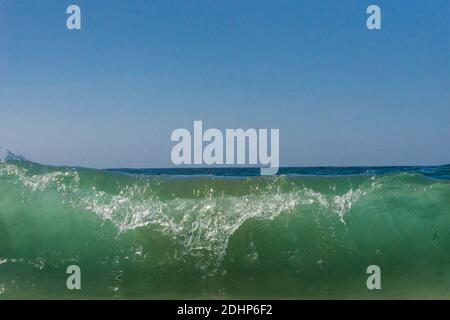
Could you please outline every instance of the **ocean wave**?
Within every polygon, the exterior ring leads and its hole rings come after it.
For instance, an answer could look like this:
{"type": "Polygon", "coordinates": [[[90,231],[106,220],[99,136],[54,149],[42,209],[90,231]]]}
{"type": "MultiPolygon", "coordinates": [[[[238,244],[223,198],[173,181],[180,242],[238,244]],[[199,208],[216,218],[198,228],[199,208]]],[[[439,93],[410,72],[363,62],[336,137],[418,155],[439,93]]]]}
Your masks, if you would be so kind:
{"type": "MultiPolygon", "coordinates": [[[[291,176],[226,178],[210,176],[206,177],[183,177],[128,175],[100,170],[48,167],[25,161],[7,161],[0,164],[0,269],[14,265],[17,270],[31,267],[40,272],[72,263],[80,263],[87,260],[92,268],[113,268],[115,275],[108,287],[117,288],[126,265],[149,277],[156,273],[199,274],[202,279],[221,279],[231,272],[236,262],[249,269],[264,265],[266,272],[272,272],[271,257],[279,257],[279,267],[306,272],[321,272],[313,269],[325,270],[338,263],[338,252],[352,261],[358,251],[357,261],[365,261],[364,250],[389,255],[390,247],[375,239],[365,237],[373,233],[388,239],[399,233],[396,243],[424,241],[427,237],[418,226],[424,226],[432,235],[434,245],[443,250],[447,247],[446,237],[440,230],[446,225],[442,220],[449,205],[450,188],[449,181],[431,179],[423,175],[405,172],[385,175],[345,176],[291,176]],[[278,241],[282,241],[278,249],[262,249],[278,241]],[[406,226],[412,229],[419,240],[412,239],[406,226]],[[257,239],[262,234],[273,240],[257,239]],[[394,222],[397,229],[391,230],[394,222]]],[[[3,284],[3,292],[14,292],[12,284],[3,284]]],[[[305,279],[295,271],[294,279],[305,279]]]]}

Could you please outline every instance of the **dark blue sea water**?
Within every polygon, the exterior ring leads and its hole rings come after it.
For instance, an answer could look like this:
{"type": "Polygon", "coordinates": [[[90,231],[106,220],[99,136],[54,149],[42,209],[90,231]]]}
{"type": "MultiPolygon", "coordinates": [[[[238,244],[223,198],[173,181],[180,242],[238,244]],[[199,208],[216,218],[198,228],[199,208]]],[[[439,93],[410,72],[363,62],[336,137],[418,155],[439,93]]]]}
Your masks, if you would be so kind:
{"type": "MultiPolygon", "coordinates": [[[[420,174],[437,179],[450,179],[450,165],[444,165],[440,166],[397,166],[355,167],[283,167],[278,170],[278,175],[295,175],[318,176],[341,176],[364,175],[380,175],[402,173],[420,174]]],[[[135,175],[147,175],[151,176],[156,175],[191,176],[200,175],[205,175],[231,177],[245,177],[260,176],[260,168],[212,168],[171,168],[149,169],[130,169],[124,168],[106,170],[116,172],[135,175]]]]}

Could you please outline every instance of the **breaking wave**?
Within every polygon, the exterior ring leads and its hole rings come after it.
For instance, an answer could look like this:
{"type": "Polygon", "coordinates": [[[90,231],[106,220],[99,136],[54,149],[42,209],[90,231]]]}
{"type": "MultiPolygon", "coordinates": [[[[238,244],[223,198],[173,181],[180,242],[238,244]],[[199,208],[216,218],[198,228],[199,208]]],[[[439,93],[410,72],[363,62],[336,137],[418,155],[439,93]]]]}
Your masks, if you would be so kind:
{"type": "MultiPolygon", "coordinates": [[[[318,176],[289,175],[270,177],[164,176],[132,175],[99,170],[50,167],[16,159],[0,162],[0,271],[4,276],[0,282],[0,297],[49,297],[71,295],[58,282],[65,284],[65,268],[70,264],[79,264],[87,276],[84,295],[99,297],[197,297],[206,296],[259,297],[327,297],[341,294],[344,287],[348,296],[362,294],[364,286],[355,286],[354,277],[365,277],[364,266],[378,261],[398,270],[409,265],[408,271],[426,265],[433,270],[450,264],[449,258],[439,255],[450,246],[449,220],[450,188],[448,180],[435,180],[420,174],[402,172],[385,174],[318,176]],[[340,290],[331,283],[340,283],[340,290]]],[[[399,287],[397,294],[422,289],[432,290],[422,283],[406,290],[394,272],[393,278],[399,287]]],[[[428,283],[439,280],[443,273],[434,272],[426,277],[428,283]]]]}

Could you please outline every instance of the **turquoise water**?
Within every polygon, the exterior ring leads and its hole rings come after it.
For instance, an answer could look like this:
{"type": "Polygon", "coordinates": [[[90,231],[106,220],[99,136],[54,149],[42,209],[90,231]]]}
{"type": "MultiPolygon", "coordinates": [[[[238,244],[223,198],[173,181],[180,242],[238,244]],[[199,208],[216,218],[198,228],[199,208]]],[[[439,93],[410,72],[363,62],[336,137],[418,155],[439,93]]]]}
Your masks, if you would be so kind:
{"type": "Polygon", "coordinates": [[[0,163],[0,299],[22,298],[65,299],[94,298],[117,299],[146,298],[387,298],[450,298],[450,195],[449,166],[433,167],[349,168],[285,168],[275,177],[257,177],[251,169],[183,170],[98,170],[51,167],[16,159],[0,163]],[[66,267],[74,264],[81,268],[82,290],[69,291],[66,286],[66,267]],[[367,267],[374,264],[381,267],[382,290],[369,291],[366,286],[367,267]]]}

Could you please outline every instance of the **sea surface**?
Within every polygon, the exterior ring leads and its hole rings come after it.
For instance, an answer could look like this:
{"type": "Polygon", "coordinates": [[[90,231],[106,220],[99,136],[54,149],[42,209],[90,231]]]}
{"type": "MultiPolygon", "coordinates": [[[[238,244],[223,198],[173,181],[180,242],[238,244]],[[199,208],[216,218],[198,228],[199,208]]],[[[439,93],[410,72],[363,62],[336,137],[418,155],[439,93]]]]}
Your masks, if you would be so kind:
{"type": "Polygon", "coordinates": [[[259,169],[120,169],[102,170],[45,166],[17,158],[11,158],[0,163],[0,299],[74,299],[97,298],[103,299],[268,298],[311,299],[450,298],[450,166],[422,167],[356,167],[280,168],[278,176],[259,177],[259,169]],[[366,272],[369,265],[378,265],[381,269],[381,290],[367,290],[366,281],[369,276],[366,272]],[[67,290],[67,268],[72,264],[81,268],[81,290],[67,290]]]}

